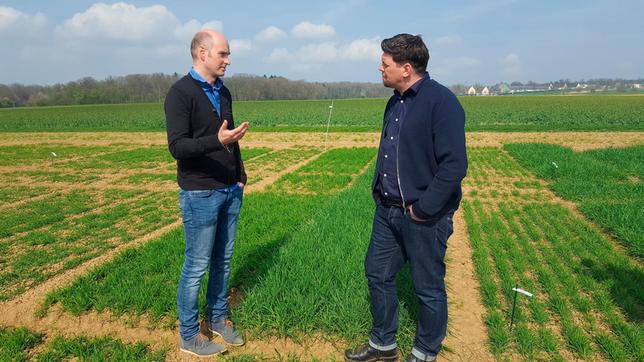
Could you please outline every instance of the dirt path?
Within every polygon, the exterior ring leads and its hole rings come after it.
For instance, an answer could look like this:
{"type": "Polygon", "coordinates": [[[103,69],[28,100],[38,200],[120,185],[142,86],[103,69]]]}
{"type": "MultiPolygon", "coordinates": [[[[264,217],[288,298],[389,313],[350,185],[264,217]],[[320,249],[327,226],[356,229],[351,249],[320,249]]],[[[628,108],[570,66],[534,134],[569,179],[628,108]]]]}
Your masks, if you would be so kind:
{"type": "Polygon", "coordinates": [[[446,279],[448,290],[448,300],[449,316],[448,335],[444,343],[451,348],[453,352],[444,353],[439,360],[456,361],[493,361],[494,359],[486,346],[488,340],[487,331],[483,323],[483,318],[485,314],[485,310],[481,303],[478,281],[474,278],[474,268],[472,258],[472,251],[469,240],[465,221],[462,210],[458,210],[454,217],[454,232],[448,241],[446,279]]]}
{"type": "MultiPolygon", "coordinates": [[[[644,132],[467,132],[467,146],[472,147],[501,147],[507,143],[543,142],[561,145],[572,148],[576,151],[598,148],[615,147],[626,147],[642,143],[644,139],[644,132]]],[[[40,144],[58,144],[88,146],[108,146],[117,144],[131,146],[167,145],[166,133],[159,132],[44,132],[42,133],[0,133],[0,146],[40,144]]],[[[267,147],[277,149],[306,145],[319,147],[324,145],[324,132],[254,132],[250,131],[241,142],[241,147],[267,147]]],[[[329,133],[328,144],[334,147],[378,147],[380,132],[351,132],[339,133],[329,133]]]]}

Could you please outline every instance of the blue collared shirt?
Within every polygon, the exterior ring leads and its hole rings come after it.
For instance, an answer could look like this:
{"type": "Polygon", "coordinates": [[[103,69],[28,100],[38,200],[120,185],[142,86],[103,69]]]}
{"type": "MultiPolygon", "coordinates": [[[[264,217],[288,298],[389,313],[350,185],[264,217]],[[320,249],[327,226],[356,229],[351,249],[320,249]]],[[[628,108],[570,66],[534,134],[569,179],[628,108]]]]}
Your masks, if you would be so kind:
{"type": "Polygon", "coordinates": [[[397,157],[400,128],[405,119],[407,113],[422,82],[429,78],[427,71],[421,79],[415,83],[401,95],[397,90],[394,90],[394,95],[385,112],[384,129],[383,136],[380,143],[378,156],[380,165],[378,176],[378,180],[381,196],[391,200],[402,201],[398,180],[397,157]]]}
{"type": "Polygon", "coordinates": [[[192,67],[189,73],[193,79],[197,80],[200,84],[203,90],[213,106],[216,110],[218,116],[221,116],[220,101],[220,95],[219,91],[223,85],[223,81],[218,77],[216,78],[213,86],[206,82],[204,78],[196,72],[192,67]]]}

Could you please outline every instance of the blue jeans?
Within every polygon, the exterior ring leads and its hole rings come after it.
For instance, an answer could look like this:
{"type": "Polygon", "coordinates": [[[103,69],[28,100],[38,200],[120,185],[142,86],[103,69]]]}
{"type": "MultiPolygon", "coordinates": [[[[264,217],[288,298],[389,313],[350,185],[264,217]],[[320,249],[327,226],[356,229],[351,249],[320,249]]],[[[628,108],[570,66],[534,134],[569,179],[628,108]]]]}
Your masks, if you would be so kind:
{"type": "Polygon", "coordinates": [[[453,231],[452,221],[453,211],[437,220],[432,220],[425,223],[416,223],[401,208],[378,206],[375,213],[371,238],[365,260],[365,269],[371,300],[371,310],[373,321],[370,337],[370,343],[374,348],[385,350],[396,348],[395,336],[398,325],[398,310],[399,306],[395,278],[405,263],[409,261],[414,290],[419,302],[419,315],[413,352],[417,355],[436,356],[440,350],[442,342],[446,334],[447,316],[447,301],[444,282],[445,270],[444,258],[447,246],[447,240],[453,231]]]}
{"type": "Polygon", "coordinates": [[[185,259],[180,276],[177,299],[177,303],[181,337],[185,340],[191,339],[199,333],[198,305],[200,282],[208,269],[209,273],[206,295],[210,319],[215,321],[227,318],[228,310],[227,298],[228,292],[228,280],[238,217],[241,208],[243,189],[238,187],[226,193],[215,190],[206,190],[190,191],[180,190],[180,204],[183,220],[185,240],[185,259]]]}

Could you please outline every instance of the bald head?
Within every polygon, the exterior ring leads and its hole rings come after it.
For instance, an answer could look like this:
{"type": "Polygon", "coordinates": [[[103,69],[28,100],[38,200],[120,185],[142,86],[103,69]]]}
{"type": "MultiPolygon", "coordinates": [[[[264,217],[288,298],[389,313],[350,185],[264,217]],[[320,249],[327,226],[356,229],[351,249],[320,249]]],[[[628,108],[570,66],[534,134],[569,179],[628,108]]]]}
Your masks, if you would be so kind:
{"type": "Polygon", "coordinates": [[[195,34],[192,40],[191,45],[191,55],[193,60],[197,59],[199,53],[199,49],[202,48],[208,52],[216,45],[221,45],[227,43],[227,41],[223,34],[211,29],[203,29],[195,34]]]}

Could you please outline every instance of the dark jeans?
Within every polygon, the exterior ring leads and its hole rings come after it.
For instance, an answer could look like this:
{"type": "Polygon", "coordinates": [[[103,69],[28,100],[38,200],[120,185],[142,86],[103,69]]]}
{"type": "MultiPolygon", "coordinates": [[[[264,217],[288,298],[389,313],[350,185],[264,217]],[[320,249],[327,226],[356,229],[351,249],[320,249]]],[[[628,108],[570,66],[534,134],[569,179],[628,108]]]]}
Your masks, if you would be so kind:
{"type": "Polygon", "coordinates": [[[398,310],[399,306],[395,278],[405,263],[409,260],[414,290],[419,302],[419,317],[414,346],[415,350],[429,356],[435,356],[440,350],[442,342],[446,334],[447,314],[447,304],[444,280],[445,272],[444,258],[447,246],[447,241],[453,230],[452,220],[453,211],[437,220],[432,220],[425,223],[416,223],[402,208],[378,206],[375,213],[371,238],[365,261],[365,270],[370,293],[373,322],[369,343],[376,348],[385,350],[395,348],[396,344],[395,336],[398,325],[398,310]]]}

